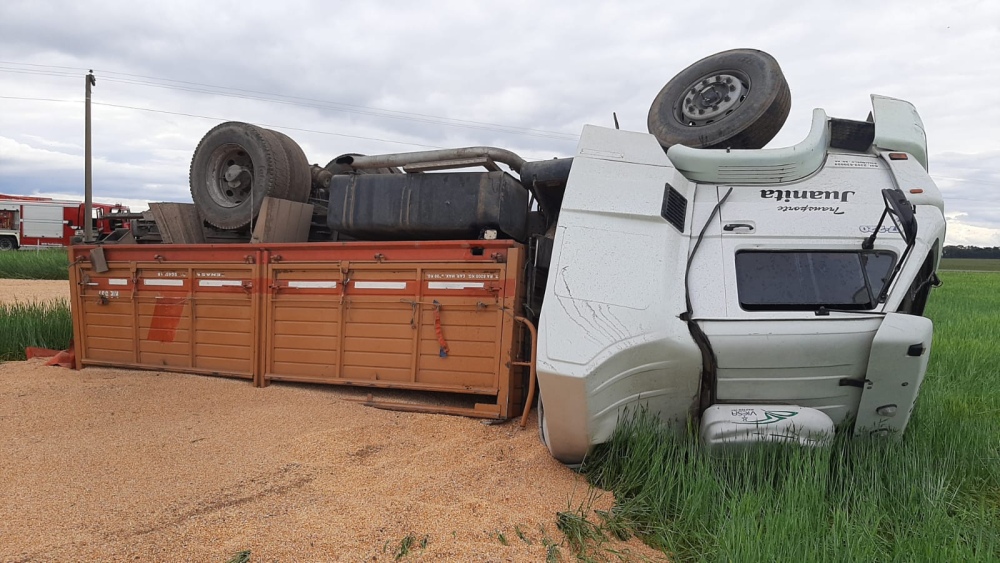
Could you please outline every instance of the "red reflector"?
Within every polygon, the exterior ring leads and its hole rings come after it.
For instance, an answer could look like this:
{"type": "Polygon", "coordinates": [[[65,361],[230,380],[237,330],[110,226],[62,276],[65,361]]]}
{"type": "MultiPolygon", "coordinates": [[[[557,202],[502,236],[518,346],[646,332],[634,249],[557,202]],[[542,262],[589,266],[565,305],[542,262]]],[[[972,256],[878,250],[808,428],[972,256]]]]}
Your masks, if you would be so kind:
{"type": "Polygon", "coordinates": [[[922,189],[916,188],[918,189],[911,189],[910,188],[909,193],[914,194],[919,194],[923,193],[924,190],[922,189]]]}
{"type": "Polygon", "coordinates": [[[889,156],[890,160],[907,160],[909,156],[905,153],[889,153],[889,156]]]}

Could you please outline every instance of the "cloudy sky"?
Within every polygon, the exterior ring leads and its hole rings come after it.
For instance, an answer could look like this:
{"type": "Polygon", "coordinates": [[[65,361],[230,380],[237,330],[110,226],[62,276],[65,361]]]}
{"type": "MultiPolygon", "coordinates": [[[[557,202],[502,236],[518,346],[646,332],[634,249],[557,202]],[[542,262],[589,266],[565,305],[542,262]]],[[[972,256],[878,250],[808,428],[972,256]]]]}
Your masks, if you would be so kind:
{"type": "Polygon", "coordinates": [[[945,194],[949,222],[948,244],[1000,245],[1000,6],[995,0],[939,2],[929,0],[808,2],[626,2],[423,1],[419,2],[209,1],[152,2],[5,0],[0,4],[0,193],[83,195],[84,75],[94,68],[93,127],[95,199],[142,206],[147,201],[190,201],[188,171],[193,150],[208,128],[227,120],[252,122],[285,132],[302,146],[311,162],[323,164],[345,152],[368,154],[472,145],[501,146],[530,159],[572,155],[583,124],[611,125],[615,111],[623,129],[645,131],[648,108],[659,89],[677,72],[701,57],[726,49],[748,47],[767,51],[779,61],[792,91],[792,114],[770,147],[794,145],[807,135],[811,110],[820,106],[833,116],[864,120],[870,108],[869,93],[911,100],[921,114],[928,136],[931,174],[945,194]]]}

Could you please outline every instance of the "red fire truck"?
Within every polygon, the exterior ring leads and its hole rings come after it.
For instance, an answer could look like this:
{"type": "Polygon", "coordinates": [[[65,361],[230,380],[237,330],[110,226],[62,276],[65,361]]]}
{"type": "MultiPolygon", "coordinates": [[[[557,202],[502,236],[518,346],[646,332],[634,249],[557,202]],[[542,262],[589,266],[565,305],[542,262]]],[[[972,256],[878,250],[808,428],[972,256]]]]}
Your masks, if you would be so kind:
{"type": "MultiPolygon", "coordinates": [[[[15,250],[22,247],[60,247],[70,245],[73,236],[83,235],[85,213],[83,203],[76,201],[56,200],[51,198],[0,194],[0,251],[15,250]]],[[[118,204],[111,205],[94,203],[92,207],[94,237],[102,239],[124,224],[118,216],[129,212],[128,207],[118,204]]]]}

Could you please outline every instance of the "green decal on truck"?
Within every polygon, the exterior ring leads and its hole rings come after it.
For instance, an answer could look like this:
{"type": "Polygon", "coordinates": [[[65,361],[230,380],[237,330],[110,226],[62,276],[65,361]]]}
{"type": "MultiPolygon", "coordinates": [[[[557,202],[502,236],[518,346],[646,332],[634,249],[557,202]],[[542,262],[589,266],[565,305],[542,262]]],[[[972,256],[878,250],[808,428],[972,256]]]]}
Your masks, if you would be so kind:
{"type": "Polygon", "coordinates": [[[798,411],[775,411],[765,410],[759,415],[757,410],[752,408],[732,409],[732,415],[741,419],[737,424],[767,425],[782,421],[797,415],[798,411]]]}

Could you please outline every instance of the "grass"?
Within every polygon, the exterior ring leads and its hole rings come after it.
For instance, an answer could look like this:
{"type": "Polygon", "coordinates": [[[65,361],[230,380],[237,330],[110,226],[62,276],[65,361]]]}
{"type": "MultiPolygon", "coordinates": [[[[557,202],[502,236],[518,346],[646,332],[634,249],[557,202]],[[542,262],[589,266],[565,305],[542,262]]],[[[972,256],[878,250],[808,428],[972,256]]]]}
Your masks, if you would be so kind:
{"type": "Polygon", "coordinates": [[[1000,271],[1000,260],[994,259],[956,258],[943,258],[939,269],[947,271],[1000,271]]]}
{"type": "Polygon", "coordinates": [[[557,512],[557,528],[564,534],[570,550],[581,560],[595,560],[595,554],[600,554],[600,547],[609,539],[601,526],[588,520],[587,515],[589,511],[589,503],[585,503],[576,509],[557,512]]]}
{"type": "MultiPolygon", "coordinates": [[[[0,361],[25,360],[24,348],[31,346],[65,350],[72,336],[72,320],[69,305],[64,301],[57,302],[0,304],[0,361]]],[[[13,279],[68,280],[68,260],[66,249],[47,249],[0,252],[0,278],[13,279]]]]}
{"type": "Polygon", "coordinates": [[[542,529],[542,538],[541,542],[546,551],[545,563],[557,563],[561,561],[562,557],[559,545],[546,535],[544,529],[542,529]]]}
{"type": "Polygon", "coordinates": [[[27,250],[0,252],[0,278],[9,279],[67,280],[68,280],[68,258],[66,249],[46,249],[44,250],[27,250]]]}
{"type": "MultiPolygon", "coordinates": [[[[429,536],[425,535],[418,539],[415,534],[409,533],[401,539],[393,552],[393,560],[398,561],[410,555],[414,549],[425,550],[429,542],[429,536]]],[[[387,552],[390,546],[389,540],[385,542],[382,549],[383,553],[387,552]]]]}
{"type": "Polygon", "coordinates": [[[249,563],[251,560],[251,550],[243,550],[233,555],[233,557],[228,560],[227,563],[249,563]]]}
{"type": "Polygon", "coordinates": [[[649,413],[640,412],[620,425],[611,442],[596,449],[583,468],[592,483],[615,493],[616,504],[602,525],[609,530],[627,529],[678,561],[965,561],[1000,560],[1000,375],[994,367],[1000,363],[1000,325],[995,312],[1000,309],[1000,273],[943,272],[944,285],[933,293],[927,313],[936,322],[931,361],[910,426],[901,441],[876,441],[839,436],[830,448],[811,450],[778,446],[759,447],[730,458],[711,457],[700,448],[693,431],[679,434],[666,429],[649,413]]]}
{"type": "Polygon", "coordinates": [[[0,361],[25,360],[24,348],[30,346],[57,349],[66,349],[72,336],[72,319],[68,303],[64,301],[0,304],[0,361]]]}

